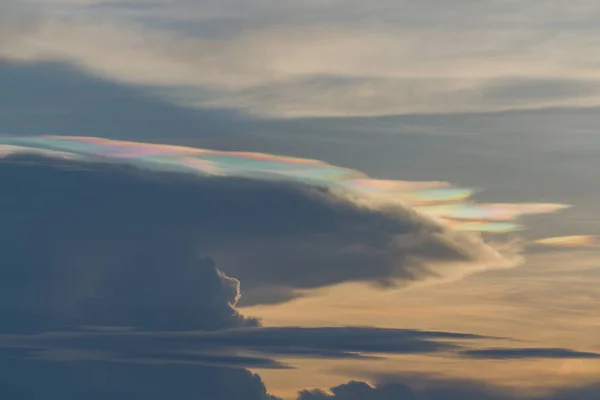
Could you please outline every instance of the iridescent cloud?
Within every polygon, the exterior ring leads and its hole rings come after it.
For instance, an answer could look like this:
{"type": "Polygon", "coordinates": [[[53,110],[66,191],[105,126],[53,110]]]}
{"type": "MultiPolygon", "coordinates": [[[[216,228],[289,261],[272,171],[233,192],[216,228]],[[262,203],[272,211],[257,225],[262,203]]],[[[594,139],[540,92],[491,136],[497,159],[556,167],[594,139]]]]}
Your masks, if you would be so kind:
{"type": "Polygon", "coordinates": [[[442,221],[447,225],[465,231],[485,232],[494,233],[504,233],[518,231],[524,229],[521,225],[510,222],[501,222],[479,221],[453,220],[454,219],[443,218],[442,221]]]}
{"type": "Polygon", "coordinates": [[[569,206],[560,204],[542,203],[504,204],[479,204],[471,202],[454,203],[441,205],[434,205],[422,207],[423,210],[432,215],[460,220],[475,221],[485,220],[486,221],[511,221],[523,215],[552,213],[569,207],[569,206]]]}
{"type": "MultiPolygon", "coordinates": [[[[433,181],[423,182],[373,179],[361,172],[336,166],[316,160],[257,153],[220,151],[179,146],[121,141],[89,137],[38,136],[34,137],[0,137],[0,157],[18,153],[30,153],[53,157],[80,159],[90,161],[108,161],[131,164],[140,167],[162,171],[176,171],[211,176],[231,176],[294,181],[340,189],[392,202],[401,202],[444,223],[451,228],[469,231],[502,233],[524,229],[517,221],[522,215],[550,213],[565,209],[568,205],[547,203],[499,204],[481,204],[472,200],[474,189],[456,187],[447,182],[433,181]]],[[[555,238],[554,242],[564,246],[570,241],[555,238]]],[[[574,244],[583,239],[570,239],[574,244]]],[[[548,244],[548,239],[538,244],[548,244]]]]}
{"type": "Polygon", "coordinates": [[[596,247],[600,245],[600,244],[595,236],[587,235],[574,235],[572,236],[566,236],[545,238],[536,240],[532,243],[545,246],[560,247],[596,247]]]}

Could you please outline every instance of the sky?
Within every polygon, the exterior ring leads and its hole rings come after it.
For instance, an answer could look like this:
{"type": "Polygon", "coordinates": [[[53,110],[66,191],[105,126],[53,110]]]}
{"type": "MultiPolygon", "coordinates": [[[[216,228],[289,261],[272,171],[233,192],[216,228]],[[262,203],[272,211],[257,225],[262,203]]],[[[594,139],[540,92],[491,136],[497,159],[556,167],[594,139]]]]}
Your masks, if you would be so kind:
{"type": "Polygon", "coordinates": [[[600,398],[600,234],[598,172],[600,168],[600,82],[598,48],[600,7],[593,0],[392,0],[221,0],[1,0],[0,5],[0,366],[0,394],[10,399],[403,400],[583,400],[600,398]]]}

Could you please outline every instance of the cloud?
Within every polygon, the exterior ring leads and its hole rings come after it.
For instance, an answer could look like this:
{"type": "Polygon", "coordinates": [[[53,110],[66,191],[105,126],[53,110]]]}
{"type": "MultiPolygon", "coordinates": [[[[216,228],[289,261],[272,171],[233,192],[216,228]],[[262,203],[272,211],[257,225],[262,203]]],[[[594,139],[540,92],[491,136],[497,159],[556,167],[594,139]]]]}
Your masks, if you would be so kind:
{"type": "Polygon", "coordinates": [[[46,333],[46,341],[44,334],[37,336],[24,336],[16,335],[12,337],[3,336],[0,351],[0,359],[5,360],[14,359],[35,360],[50,363],[75,362],[94,362],[128,364],[134,367],[138,365],[156,365],[205,366],[233,368],[278,369],[291,369],[288,365],[266,357],[236,354],[226,349],[202,349],[202,352],[190,349],[178,352],[168,348],[168,344],[174,344],[157,336],[153,342],[154,348],[145,347],[142,351],[140,346],[131,341],[125,340],[106,341],[101,337],[93,336],[85,338],[87,346],[80,345],[83,340],[75,335],[63,334],[59,332],[46,333]],[[65,343],[68,338],[75,339],[75,344],[65,343]],[[13,348],[8,342],[20,343],[13,348]],[[61,338],[66,341],[61,344],[61,338]]]}
{"type": "Polygon", "coordinates": [[[600,358],[600,354],[591,352],[583,352],[560,348],[493,348],[489,349],[466,350],[460,353],[465,357],[485,359],[521,359],[536,358],[559,359],[596,359],[600,358]]]}
{"type": "MultiPolygon", "coordinates": [[[[477,234],[455,230],[401,202],[388,200],[400,194],[422,205],[438,202],[461,201],[472,193],[441,182],[376,181],[356,172],[319,161],[252,153],[224,152],[169,146],[111,141],[95,138],[38,137],[22,138],[3,138],[4,157],[0,160],[0,177],[5,195],[0,197],[0,239],[4,245],[0,257],[0,316],[4,322],[0,327],[6,365],[15,358],[15,349],[28,349],[16,358],[24,367],[45,373],[46,366],[68,361],[82,364],[84,394],[94,390],[90,375],[123,364],[140,373],[140,383],[168,365],[210,376],[218,371],[248,379],[242,368],[287,369],[295,366],[287,360],[302,359],[335,360],[363,360],[395,354],[421,354],[457,355],[469,341],[489,338],[465,334],[367,328],[258,328],[258,321],[240,315],[235,307],[240,297],[240,284],[253,302],[283,301],[311,289],[351,281],[404,285],[416,281],[454,277],[495,266],[512,266],[514,259],[482,241],[477,234]]],[[[102,390],[123,390],[129,386],[107,381],[102,390]]],[[[512,208],[505,204],[491,204],[492,216],[512,208]]],[[[15,379],[16,391],[25,390],[22,382],[15,379]]],[[[55,374],[70,373],[68,368],[60,367],[55,374]]],[[[146,393],[136,382],[131,390],[146,393]]],[[[59,390],[42,383],[48,392],[59,390]]],[[[56,383],[67,379],[57,375],[56,383]]]]}
{"type": "MultiPolygon", "coordinates": [[[[257,327],[248,329],[228,329],[209,332],[195,331],[156,331],[138,330],[126,332],[98,332],[77,330],[29,335],[0,335],[0,347],[6,350],[18,348],[38,351],[68,351],[85,355],[90,352],[108,352],[101,359],[112,358],[143,363],[152,361],[169,360],[174,363],[208,365],[221,365],[225,364],[259,368],[287,368],[287,366],[263,357],[326,359],[366,359],[395,354],[428,354],[454,352],[464,348],[469,342],[493,338],[476,335],[448,332],[423,331],[400,329],[384,329],[371,327],[315,328],[287,327],[257,327]]],[[[93,353],[91,359],[95,359],[97,354],[93,353]]]]}
{"type": "Polygon", "coordinates": [[[370,327],[310,328],[290,327],[273,327],[269,328],[233,330],[210,334],[204,334],[199,338],[215,344],[223,343],[229,345],[245,346],[263,352],[276,354],[281,351],[286,355],[286,347],[309,352],[329,351],[334,355],[336,351],[343,352],[374,354],[412,354],[440,352],[451,350],[460,346],[458,342],[471,340],[492,339],[483,336],[459,333],[395,329],[386,329],[370,327]]]}
{"type": "MultiPolygon", "coordinates": [[[[0,314],[4,316],[3,331],[53,329],[68,326],[86,325],[101,326],[132,326],[156,329],[197,329],[208,330],[257,324],[256,320],[243,318],[233,307],[239,296],[239,281],[226,276],[216,269],[212,260],[196,260],[192,257],[169,252],[156,253],[135,247],[130,250],[144,252],[133,257],[129,251],[102,256],[92,250],[89,254],[96,258],[85,260],[85,248],[61,254],[67,244],[52,240],[45,247],[37,243],[38,255],[28,255],[23,251],[33,244],[25,240],[17,233],[17,238],[9,241],[13,248],[5,251],[2,270],[3,282],[3,300],[7,301],[0,309],[0,314]],[[115,263],[114,257],[124,257],[121,262],[115,263]],[[51,254],[54,246],[58,254],[51,254]]],[[[44,232],[52,236],[52,230],[58,228],[54,225],[44,232]]],[[[71,245],[91,245],[80,242],[71,245]]]]}
{"type": "Polygon", "coordinates": [[[410,207],[460,230],[487,232],[508,232],[522,228],[515,222],[523,215],[552,213],[568,208],[566,204],[544,203],[478,203],[471,199],[474,189],[455,187],[448,182],[432,181],[417,182],[411,181],[373,179],[358,171],[333,165],[317,160],[260,153],[224,151],[178,146],[110,140],[90,137],[54,136],[35,137],[10,137],[0,138],[0,156],[15,154],[36,154],[58,158],[89,161],[93,162],[102,161],[131,164],[153,170],[187,172],[202,176],[228,176],[256,178],[263,180],[281,180],[306,183],[315,186],[323,186],[365,197],[365,201],[382,203],[399,204],[410,207]]]}
{"type": "MultiPolygon", "coordinates": [[[[5,196],[0,197],[0,238],[4,246],[0,254],[2,335],[1,370],[8,369],[0,389],[16,398],[37,397],[41,392],[65,396],[118,395],[125,392],[143,395],[181,390],[182,395],[222,399],[268,398],[261,379],[240,368],[283,369],[292,367],[276,360],[302,358],[357,360],[389,354],[453,354],[464,349],[463,342],[486,338],[467,334],[367,328],[257,328],[258,321],[241,316],[235,308],[240,296],[240,283],[263,296],[274,287],[275,299],[280,295],[345,281],[404,282],[471,272],[483,268],[482,262],[498,257],[497,251],[470,233],[455,231],[398,203],[367,201],[370,197],[320,184],[315,185],[293,179],[172,172],[149,168],[147,164],[115,163],[115,154],[91,160],[80,156],[85,152],[48,153],[49,149],[42,149],[36,154],[17,152],[0,160],[0,178],[5,196]],[[66,384],[76,367],[81,381],[75,388],[66,384]],[[159,374],[168,388],[157,389],[158,381],[144,386],[146,380],[159,380],[159,374]],[[131,377],[126,383],[116,375],[117,371],[131,377]],[[15,376],[30,370],[29,380],[15,376]],[[79,332],[80,326],[89,326],[89,332],[79,332]],[[169,381],[171,372],[182,376],[169,381]],[[31,380],[40,384],[31,389],[31,380]],[[99,384],[94,376],[104,376],[99,384]],[[245,392],[229,393],[236,388],[245,392]]],[[[182,166],[161,158],[168,150],[178,153],[204,150],[176,148],[105,142],[126,161],[139,152],[179,172],[182,166]]],[[[361,176],[358,183],[377,193],[404,188],[445,188],[443,183],[370,181],[361,176]]],[[[261,155],[259,166],[276,162],[310,170],[343,172],[319,161],[261,155]]],[[[237,154],[236,161],[256,162],[257,153],[237,154]]],[[[217,163],[208,169],[221,171],[228,164],[217,163]]],[[[81,148],[86,140],[78,139],[68,145],[81,148]]],[[[343,171],[353,177],[357,171],[343,171]]]]}
{"type": "MultiPolygon", "coordinates": [[[[8,341],[0,355],[0,369],[4,370],[0,391],[13,398],[39,397],[41,393],[68,398],[120,397],[124,392],[135,398],[181,394],[179,398],[266,399],[266,391],[260,379],[241,368],[289,368],[271,357],[361,359],[379,351],[416,354],[446,351],[454,347],[443,340],[476,338],[469,335],[365,329],[223,331],[257,325],[259,321],[241,316],[235,308],[240,296],[240,281],[260,293],[273,288],[285,288],[287,293],[349,280],[377,281],[422,279],[447,266],[450,270],[463,264],[475,267],[497,252],[469,233],[453,232],[405,207],[388,208],[329,188],[299,182],[227,176],[205,176],[153,170],[117,163],[108,158],[87,161],[70,152],[42,150],[36,153],[18,151],[0,160],[0,177],[5,195],[0,197],[1,239],[3,250],[0,254],[0,309],[2,341],[8,341]],[[61,337],[56,331],[77,331],[78,335],[61,337]],[[225,262],[219,268],[205,255],[225,262]],[[203,336],[197,331],[215,331],[221,334],[203,336]],[[91,327],[89,333],[78,332],[81,326],[91,327]],[[77,384],[67,383],[76,374],[77,384]]],[[[304,167],[322,165],[317,161],[294,160],[304,167]]],[[[139,148],[117,147],[122,155],[139,148]]],[[[4,147],[8,154],[16,149],[4,147]]]]}
{"type": "MultiPolygon", "coordinates": [[[[495,266],[512,266],[514,261],[483,242],[478,236],[448,229],[404,206],[381,205],[325,187],[290,182],[215,176],[207,177],[151,171],[119,165],[28,156],[14,156],[2,159],[0,171],[8,197],[2,198],[2,227],[0,233],[9,250],[1,254],[4,275],[23,286],[17,304],[32,313],[44,310],[44,316],[59,312],[64,320],[77,325],[95,325],[94,320],[103,321],[103,310],[94,308],[97,300],[109,294],[113,299],[131,296],[131,283],[144,278],[156,291],[138,293],[140,304],[122,304],[123,319],[128,319],[134,308],[144,314],[143,307],[157,305],[164,298],[193,313],[195,289],[187,274],[203,274],[194,268],[194,260],[200,255],[213,258],[226,273],[241,280],[248,296],[254,291],[264,298],[271,289],[275,297],[290,297],[296,290],[316,288],[347,281],[369,281],[388,285],[432,278],[449,278],[495,266]],[[56,297],[56,303],[46,303],[46,297],[56,297]]],[[[213,271],[214,290],[227,290],[213,271]]],[[[223,302],[223,310],[229,310],[228,302],[223,302]]]]}
{"type": "Polygon", "coordinates": [[[395,399],[399,400],[408,399],[414,399],[416,395],[406,386],[401,384],[385,386],[385,388],[374,388],[364,382],[352,381],[346,384],[331,388],[331,395],[319,390],[309,391],[304,391],[299,394],[298,400],[316,400],[335,399],[339,398],[344,399],[376,399],[381,400],[388,399],[395,399]],[[381,393],[385,391],[385,395],[381,393]]]}
{"type": "Polygon", "coordinates": [[[572,236],[568,236],[554,237],[539,239],[533,241],[534,244],[539,245],[553,247],[564,247],[568,248],[577,247],[598,247],[598,242],[596,236],[590,235],[574,235],[572,236]]]}
{"type": "MultiPolygon", "coordinates": [[[[24,178],[29,168],[37,169],[37,181],[23,191],[8,189],[16,180],[4,187],[12,193],[2,197],[3,215],[13,215],[0,231],[2,241],[0,331],[23,344],[0,349],[0,396],[17,400],[46,397],[66,399],[154,399],[170,398],[187,399],[207,398],[219,400],[277,400],[268,394],[260,377],[242,368],[287,368],[270,358],[229,353],[213,354],[209,352],[194,354],[183,351],[175,357],[157,345],[137,352],[130,346],[128,357],[117,358],[119,346],[102,347],[99,341],[82,348],[31,343],[33,338],[52,336],[52,329],[74,329],[79,325],[91,325],[90,332],[126,332],[134,327],[169,331],[194,329],[202,331],[258,325],[256,320],[241,316],[234,307],[239,297],[239,281],[220,272],[211,260],[200,258],[174,236],[169,244],[160,242],[166,236],[147,230],[141,220],[134,224],[135,218],[125,218],[119,228],[111,229],[100,221],[119,216],[95,215],[93,203],[67,210],[78,202],[87,202],[83,197],[100,195],[99,191],[81,192],[77,180],[63,179],[73,172],[85,181],[85,175],[108,178],[111,173],[123,173],[117,169],[90,169],[84,164],[59,167],[50,160],[27,159],[35,163],[12,171],[24,178]],[[63,203],[46,190],[66,191],[62,200],[71,197],[71,201],[63,203]],[[21,196],[28,191],[31,196],[28,200],[21,196]],[[25,205],[22,201],[38,203],[25,205]]],[[[113,192],[105,195],[103,202],[127,194],[113,192]]],[[[4,162],[0,174],[11,173],[4,162]]],[[[136,213],[134,208],[125,212],[136,213]]]]}
{"type": "MultiPolygon", "coordinates": [[[[46,210],[39,214],[20,202],[26,200],[14,191],[2,200],[4,209],[15,218],[2,229],[2,282],[1,331],[23,344],[0,350],[0,392],[4,397],[15,399],[54,397],[63,399],[140,398],[220,399],[225,400],[272,400],[259,376],[239,367],[280,368],[286,367],[268,358],[228,353],[219,354],[182,352],[175,357],[157,345],[137,352],[130,345],[128,357],[118,358],[119,345],[102,347],[99,340],[82,349],[72,346],[49,346],[31,341],[56,329],[72,329],[78,325],[94,325],[92,332],[126,332],[132,327],[167,330],[209,330],[258,325],[257,321],[240,315],[234,307],[239,297],[239,282],[221,273],[210,259],[201,259],[177,244],[177,238],[167,245],[162,244],[141,226],[121,225],[122,232],[112,231],[99,222],[108,215],[94,217],[93,204],[87,213],[68,208],[87,197],[73,180],[67,196],[74,196],[71,204],[61,204],[44,195],[44,186],[61,191],[60,179],[53,181],[51,175],[69,175],[78,170],[58,168],[46,176],[55,166],[38,166],[38,182],[29,188],[32,201],[46,210]],[[87,231],[80,229],[91,221],[96,221],[87,231]],[[141,242],[127,242],[138,236],[144,236],[141,242]],[[153,246],[160,246],[161,251],[152,251],[153,246]],[[72,241],[78,236],[83,240],[72,241]]],[[[87,173],[105,175],[119,171],[87,169],[87,173]]],[[[86,171],[85,165],[79,165],[80,171],[86,171]]],[[[109,197],[124,195],[114,192],[109,197]]],[[[88,195],[98,195],[93,189],[88,195]]]]}
{"type": "Polygon", "coordinates": [[[138,330],[126,332],[94,332],[80,329],[60,332],[43,332],[32,335],[10,334],[0,335],[0,356],[40,360],[51,362],[76,361],[124,363],[134,365],[154,365],[165,364],[199,366],[232,367],[264,369],[289,369],[295,367],[289,360],[299,359],[324,360],[371,360],[393,355],[443,354],[464,348],[469,342],[493,338],[459,333],[359,327],[329,328],[271,327],[258,327],[250,329],[220,330],[211,332],[191,331],[156,331],[138,330]],[[279,362],[279,358],[286,358],[287,363],[279,362]]]}
{"type": "Polygon", "coordinates": [[[597,10],[590,4],[587,13],[572,15],[573,7],[556,2],[551,5],[533,5],[523,2],[502,6],[489,1],[476,6],[464,0],[451,9],[437,1],[418,5],[380,0],[368,7],[356,2],[313,2],[301,6],[287,2],[275,5],[271,2],[230,2],[218,5],[180,0],[176,2],[130,3],[128,7],[113,3],[75,4],[68,2],[40,5],[28,22],[23,22],[25,13],[14,11],[3,25],[0,56],[13,62],[60,61],[114,81],[151,89],[160,96],[186,106],[235,108],[251,114],[272,117],[340,116],[368,116],[396,114],[482,112],[515,109],[594,106],[600,104],[600,77],[595,68],[596,60],[589,57],[595,47],[595,29],[560,30],[563,25],[592,26],[597,10]]]}
{"type": "Polygon", "coordinates": [[[279,398],[268,395],[259,376],[242,369],[208,367],[192,365],[173,365],[168,363],[153,365],[149,364],[132,366],[124,363],[76,361],[64,362],[50,362],[46,360],[13,358],[0,360],[0,369],[2,373],[0,380],[0,393],[8,398],[17,400],[35,398],[58,398],[68,400],[85,399],[156,399],[171,398],[184,399],[245,400],[275,400],[279,398]]]}

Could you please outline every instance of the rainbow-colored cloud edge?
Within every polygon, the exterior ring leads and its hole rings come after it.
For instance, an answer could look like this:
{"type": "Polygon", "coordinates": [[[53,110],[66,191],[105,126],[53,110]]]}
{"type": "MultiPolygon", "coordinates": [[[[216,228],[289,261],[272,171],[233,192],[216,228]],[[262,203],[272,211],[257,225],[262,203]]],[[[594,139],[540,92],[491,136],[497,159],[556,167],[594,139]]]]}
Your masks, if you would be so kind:
{"type": "MultiPolygon", "coordinates": [[[[544,203],[478,203],[472,199],[474,189],[457,187],[447,182],[435,181],[408,181],[373,179],[361,172],[316,160],[248,152],[224,151],[169,145],[113,140],[91,137],[57,136],[33,136],[23,137],[5,136],[0,138],[0,159],[15,154],[36,154],[49,157],[96,162],[125,163],[152,170],[192,173],[204,176],[227,176],[274,180],[295,181],[313,185],[337,188],[391,202],[400,202],[447,225],[452,229],[477,232],[504,233],[523,230],[524,226],[519,223],[519,217],[526,215],[552,213],[570,207],[564,204],[544,203]]],[[[540,239],[534,242],[541,245],[574,246],[588,246],[594,242],[592,237],[579,236],[571,240],[540,239]]]]}

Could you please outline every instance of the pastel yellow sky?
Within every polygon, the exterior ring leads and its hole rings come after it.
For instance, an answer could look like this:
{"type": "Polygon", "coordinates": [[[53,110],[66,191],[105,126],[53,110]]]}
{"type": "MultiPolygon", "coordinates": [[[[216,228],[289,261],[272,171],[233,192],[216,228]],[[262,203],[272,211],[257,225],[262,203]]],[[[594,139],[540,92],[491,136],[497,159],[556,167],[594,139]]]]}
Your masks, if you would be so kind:
{"type": "MultiPolygon", "coordinates": [[[[415,286],[386,291],[360,284],[346,284],[316,292],[283,305],[249,307],[241,309],[244,314],[261,317],[266,326],[335,326],[358,325],[471,333],[513,339],[509,341],[493,341],[476,344],[493,346],[571,348],[581,351],[600,352],[600,339],[597,334],[600,329],[597,313],[600,306],[600,296],[596,289],[600,283],[600,253],[592,251],[563,251],[528,255],[526,263],[517,269],[486,272],[468,277],[458,282],[415,286]]],[[[261,371],[261,375],[275,392],[291,398],[298,389],[310,387],[328,388],[361,375],[367,379],[379,373],[386,374],[422,373],[446,378],[479,380],[499,385],[522,388],[533,393],[558,387],[591,382],[600,375],[600,360],[479,360],[420,356],[392,356],[383,361],[343,361],[285,360],[299,370],[283,371],[261,371]]]]}

